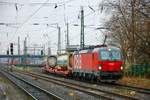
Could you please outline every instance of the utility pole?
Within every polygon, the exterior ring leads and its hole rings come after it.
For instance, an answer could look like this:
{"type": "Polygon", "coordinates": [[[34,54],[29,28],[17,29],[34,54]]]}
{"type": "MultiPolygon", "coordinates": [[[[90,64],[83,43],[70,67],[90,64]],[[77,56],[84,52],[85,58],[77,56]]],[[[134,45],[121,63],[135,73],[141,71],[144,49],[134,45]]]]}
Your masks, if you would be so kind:
{"type": "Polygon", "coordinates": [[[43,43],[43,48],[44,56],[46,54],[45,51],[45,45],[43,43]]]}
{"type": "Polygon", "coordinates": [[[69,48],[69,25],[70,24],[66,23],[67,29],[65,36],[66,49],[66,53],[67,51],[68,46],[69,48]]]}
{"type": "Polygon", "coordinates": [[[48,56],[51,55],[51,48],[49,46],[48,51],[48,56]]]}
{"type": "Polygon", "coordinates": [[[24,44],[24,55],[27,55],[27,37],[25,37],[24,44]]]}
{"type": "Polygon", "coordinates": [[[57,54],[60,54],[61,52],[61,30],[59,26],[58,27],[58,47],[57,54]]]}
{"type": "Polygon", "coordinates": [[[80,44],[80,49],[84,49],[84,13],[83,6],[81,6],[81,31],[80,44]]]}
{"type": "Polygon", "coordinates": [[[25,37],[24,44],[24,56],[23,60],[22,58],[23,62],[20,62],[25,65],[26,63],[27,50],[27,37],[25,37]]]}
{"type": "Polygon", "coordinates": [[[67,44],[66,42],[67,46],[66,44],[67,48],[69,45],[69,24],[67,22],[66,26],[67,24],[67,34],[66,39],[67,37],[67,44]]]}
{"type": "Polygon", "coordinates": [[[50,45],[50,41],[48,41],[48,56],[51,55],[51,50],[50,45]]]}
{"type": "MultiPolygon", "coordinates": [[[[20,55],[20,37],[18,35],[18,55],[20,55]]],[[[20,56],[18,59],[20,63],[20,56]]]]}
{"type": "Polygon", "coordinates": [[[35,47],[33,47],[34,54],[35,56],[35,47]]]}
{"type": "Polygon", "coordinates": [[[18,35],[18,55],[20,55],[20,37],[18,35]]]}

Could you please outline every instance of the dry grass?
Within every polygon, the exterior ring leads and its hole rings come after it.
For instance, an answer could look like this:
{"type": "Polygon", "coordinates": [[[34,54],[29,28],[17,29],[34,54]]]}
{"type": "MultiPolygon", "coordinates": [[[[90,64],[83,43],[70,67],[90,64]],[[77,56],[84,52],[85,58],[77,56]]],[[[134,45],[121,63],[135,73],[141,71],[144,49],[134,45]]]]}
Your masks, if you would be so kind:
{"type": "Polygon", "coordinates": [[[6,78],[0,74],[0,100],[32,100],[32,98],[27,95],[21,90],[19,89],[6,78]]]}
{"type": "Polygon", "coordinates": [[[135,96],[137,94],[135,93],[137,92],[133,91],[126,89],[116,89],[112,91],[118,94],[129,96],[135,96]]]}
{"type": "Polygon", "coordinates": [[[18,66],[20,67],[13,67],[13,70],[16,71],[23,71],[32,72],[32,69],[29,67],[22,67],[18,66]]]}
{"type": "Polygon", "coordinates": [[[137,77],[124,77],[120,80],[119,81],[120,83],[128,85],[137,86],[135,87],[149,88],[150,90],[150,79],[143,78],[137,77]]]}

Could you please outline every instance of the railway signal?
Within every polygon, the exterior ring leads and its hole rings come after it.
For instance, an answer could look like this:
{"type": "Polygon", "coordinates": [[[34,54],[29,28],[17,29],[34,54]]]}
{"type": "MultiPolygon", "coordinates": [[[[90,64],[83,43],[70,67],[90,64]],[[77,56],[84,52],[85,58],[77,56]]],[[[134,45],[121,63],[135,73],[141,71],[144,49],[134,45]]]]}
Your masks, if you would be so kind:
{"type": "Polygon", "coordinates": [[[42,49],[41,51],[41,55],[44,55],[44,51],[42,49]]]}
{"type": "Polygon", "coordinates": [[[13,43],[10,43],[10,52],[12,56],[13,54],[13,43]]]}
{"type": "Polygon", "coordinates": [[[6,51],[7,55],[9,55],[9,49],[6,51]]]}

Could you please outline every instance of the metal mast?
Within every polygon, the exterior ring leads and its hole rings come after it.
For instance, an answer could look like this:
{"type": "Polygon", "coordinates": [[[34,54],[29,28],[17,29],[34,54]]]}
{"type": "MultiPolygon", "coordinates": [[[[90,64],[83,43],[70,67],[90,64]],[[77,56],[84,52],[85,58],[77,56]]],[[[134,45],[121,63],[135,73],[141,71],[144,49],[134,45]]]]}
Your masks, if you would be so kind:
{"type": "Polygon", "coordinates": [[[24,44],[24,55],[27,55],[27,37],[25,37],[24,44]]]}
{"type": "Polygon", "coordinates": [[[20,37],[18,37],[18,55],[20,55],[20,37]]]}
{"type": "Polygon", "coordinates": [[[69,24],[67,22],[67,44],[66,42],[68,48],[69,44],[69,24]]]}
{"type": "Polygon", "coordinates": [[[60,54],[61,52],[61,30],[59,26],[58,27],[58,47],[57,54],[60,54]]]}
{"type": "Polygon", "coordinates": [[[81,31],[80,44],[80,49],[84,49],[84,14],[83,5],[81,8],[81,31]]]}
{"type": "Polygon", "coordinates": [[[51,44],[49,39],[48,44],[48,56],[51,55],[51,48],[50,44],[51,44]]]}

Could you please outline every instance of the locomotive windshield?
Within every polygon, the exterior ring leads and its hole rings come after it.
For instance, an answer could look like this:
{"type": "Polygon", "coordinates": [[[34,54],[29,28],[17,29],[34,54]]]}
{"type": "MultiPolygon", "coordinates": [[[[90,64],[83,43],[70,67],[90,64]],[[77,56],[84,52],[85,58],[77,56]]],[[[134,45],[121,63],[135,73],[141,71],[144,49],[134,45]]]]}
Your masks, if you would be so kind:
{"type": "Polygon", "coordinates": [[[121,54],[122,53],[118,50],[101,50],[100,52],[100,56],[99,56],[101,60],[121,60],[122,59],[121,54]]]}

